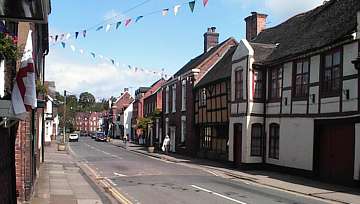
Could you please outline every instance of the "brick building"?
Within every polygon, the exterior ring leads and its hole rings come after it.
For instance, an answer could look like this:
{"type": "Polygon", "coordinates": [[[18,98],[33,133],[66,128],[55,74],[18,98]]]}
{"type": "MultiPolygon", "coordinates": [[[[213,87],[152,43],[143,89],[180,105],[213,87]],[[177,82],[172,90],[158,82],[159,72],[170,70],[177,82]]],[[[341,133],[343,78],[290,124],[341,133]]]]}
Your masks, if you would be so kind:
{"type": "Polygon", "coordinates": [[[111,120],[111,133],[110,135],[114,138],[122,138],[124,135],[124,112],[128,107],[134,100],[132,96],[130,94],[126,88],[124,91],[117,99],[112,105],[110,113],[111,120]]]}
{"type": "Polygon", "coordinates": [[[105,114],[105,112],[79,112],[75,114],[75,128],[77,131],[94,132],[99,131],[101,128],[101,121],[105,114]]]}
{"type": "Polygon", "coordinates": [[[218,45],[219,35],[216,31],[216,27],[211,27],[204,35],[204,52],[190,61],[185,65],[176,73],[162,86],[163,93],[163,124],[162,129],[163,139],[166,134],[170,136],[171,145],[170,149],[173,153],[174,151],[192,154],[196,154],[199,147],[198,134],[194,132],[194,102],[195,100],[193,92],[194,87],[208,71],[212,67],[217,63],[228,50],[231,47],[237,44],[237,41],[233,38],[229,38],[218,45]]]}
{"type": "Polygon", "coordinates": [[[157,146],[161,145],[162,137],[161,138],[162,116],[161,118],[162,110],[162,92],[161,87],[165,82],[164,78],[155,83],[148,92],[152,95],[150,95],[144,98],[144,105],[143,109],[144,117],[153,117],[154,119],[152,124],[149,124],[145,134],[146,136],[146,143],[153,147],[154,143],[157,146]]]}
{"type": "MultiPolygon", "coordinates": [[[[19,121],[13,117],[11,109],[11,93],[15,76],[20,67],[20,63],[7,59],[1,58],[0,68],[3,74],[0,80],[0,114],[1,112],[0,120],[1,124],[0,131],[0,161],[0,182],[2,185],[0,188],[0,203],[15,203],[29,200],[33,192],[37,176],[39,173],[38,169],[41,159],[41,149],[43,146],[43,127],[44,121],[43,114],[43,110],[39,104],[38,109],[29,112],[24,120],[19,121]],[[3,123],[5,120],[4,116],[8,119],[6,123],[3,123]]],[[[32,43],[35,79],[44,84],[44,60],[49,48],[48,45],[48,31],[47,16],[50,12],[50,1],[41,1],[41,6],[40,13],[35,14],[44,17],[35,20],[31,17],[21,16],[21,12],[10,14],[11,22],[7,19],[3,30],[12,36],[16,36],[18,40],[17,45],[22,53],[23,52],[25,43],[30,35],[32,38],[32,43]],[[26,23],[21,21],[26,18],[26,23]]],[[[43,101],[46,97],[41,93],[37,93],[37,98],[43,101]]],[[[4,7],[10,3],[5,1],[4,7]]],[[[3,13],[0,18],[4,18],[3,13]]],[[[9,13],[5,13],[5,18],[8,14],[9,13]]],[[[11,10],[7,12],[15,12],[11,10]]]]}

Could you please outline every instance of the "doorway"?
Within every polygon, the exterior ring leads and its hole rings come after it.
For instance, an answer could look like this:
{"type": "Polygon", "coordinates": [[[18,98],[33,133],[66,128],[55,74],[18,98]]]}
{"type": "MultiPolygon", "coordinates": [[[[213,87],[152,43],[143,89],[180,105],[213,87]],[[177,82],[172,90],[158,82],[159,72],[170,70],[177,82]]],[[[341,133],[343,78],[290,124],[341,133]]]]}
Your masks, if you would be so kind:
{"type": "Polygon", "coordinates": [[[241,165],[242,151],[242,124],[240,123],[235,123],[233,127],[234,133],[233,132],[234,144],[234,162],[236,166],[240,166],[241,165]]]}
{"type": "Polygon", "coordinates": [[[176,144],[175,146],[176,142],[176,127],[170,127],[170,151],[172,152],[176,152],[176,144]]]}

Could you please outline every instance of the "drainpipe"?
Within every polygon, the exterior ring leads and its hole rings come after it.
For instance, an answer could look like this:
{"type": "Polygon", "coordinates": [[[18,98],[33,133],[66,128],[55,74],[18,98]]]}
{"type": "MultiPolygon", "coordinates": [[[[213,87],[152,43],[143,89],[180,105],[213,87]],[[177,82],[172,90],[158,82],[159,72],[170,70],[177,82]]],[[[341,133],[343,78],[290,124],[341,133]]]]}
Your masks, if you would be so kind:
{"type": "MultiPolygon", "coordinates": [[[[42,149],[42,153],[41,151],[42,157],[42,163],[44,163],[44,150],[45,146],[44,148],[45,141],[44,143],[45,137],[45,109],[44,107],[42,114],[42,133],[41,138],[42,136],[42,145],[41,143],[42,149]]],[[[42,71],[43,71],[42,75],[43,81],[43,86],[45,83],[45,56],[47,56],[49,52],[49,48],[48,50],[47,48],[43,54],[43,58],[42,71]]],[[[45,103],[46,101],[46,99],[44,98],[45,103]]],[[[45,97],[47,96],[43,96],[45,97]]]]}
{"type": "MultiPolygon", "coordinates": [[[[267,94],[266,90],[267,78],[267,72],[265,71],[263,73],[263,91],[263,110],[264,114],[263,119],[263,139],[262,146],[263,150],[262,159],[262,163],[265,164],[266,162],[266,111],[266,102],[267,102],[266,98],[267,94]]],[[[267,69],[263,69],[265,70],[267,69]]]]}

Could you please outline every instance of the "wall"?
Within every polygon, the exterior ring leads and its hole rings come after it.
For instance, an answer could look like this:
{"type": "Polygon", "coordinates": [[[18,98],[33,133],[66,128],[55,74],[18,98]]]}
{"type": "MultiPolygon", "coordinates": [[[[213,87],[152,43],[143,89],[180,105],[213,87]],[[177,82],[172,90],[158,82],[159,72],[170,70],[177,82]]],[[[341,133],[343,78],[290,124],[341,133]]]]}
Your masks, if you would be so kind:
{"type": "Polygon", "coordinates": [[[127,133],[130,137],[131,133],[131,121],[133,110],[133,103],[132,103],[127,107],[129,108],[125,109],[124,114],[124,132],[125,136],[127,133]]]}
{"type": "Polygon", "coordinates": [[[354,170],[354,179],[356,180],[360,180],[360,123],[356,123],[358,124],[355,124],[355,153],[354,170]]]}
{"type": "Polygon", "coordinates": [[[267,163],[294,168],[302,169],[307,170],[313,170],[313,158],[314,124],[314,120],[309,118],[270,118],[266,120],[267,143],[267,163]],[[269,127],[271,123],[275,123],[280,125],[279,152],[279,159],[271,159],[268,154],[269,150],[269,127]]]}

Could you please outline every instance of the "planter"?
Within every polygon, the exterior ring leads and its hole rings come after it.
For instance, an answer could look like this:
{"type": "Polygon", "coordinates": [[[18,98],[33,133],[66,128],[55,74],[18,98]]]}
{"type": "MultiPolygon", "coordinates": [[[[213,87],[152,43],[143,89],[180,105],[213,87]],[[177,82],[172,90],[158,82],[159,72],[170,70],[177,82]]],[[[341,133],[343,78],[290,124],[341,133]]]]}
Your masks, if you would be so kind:
{"type": "Polygon", "coordinates": [[[66,145],[61,143],[58,143],[58,151],[65,151],[66,149],[66,145]]]}
{"type": "Polygon", "coordinates": [[[151,146],[149,147],[148,148],[148,152],[150,153],[154,153],[155,147],[151,146]]]}

